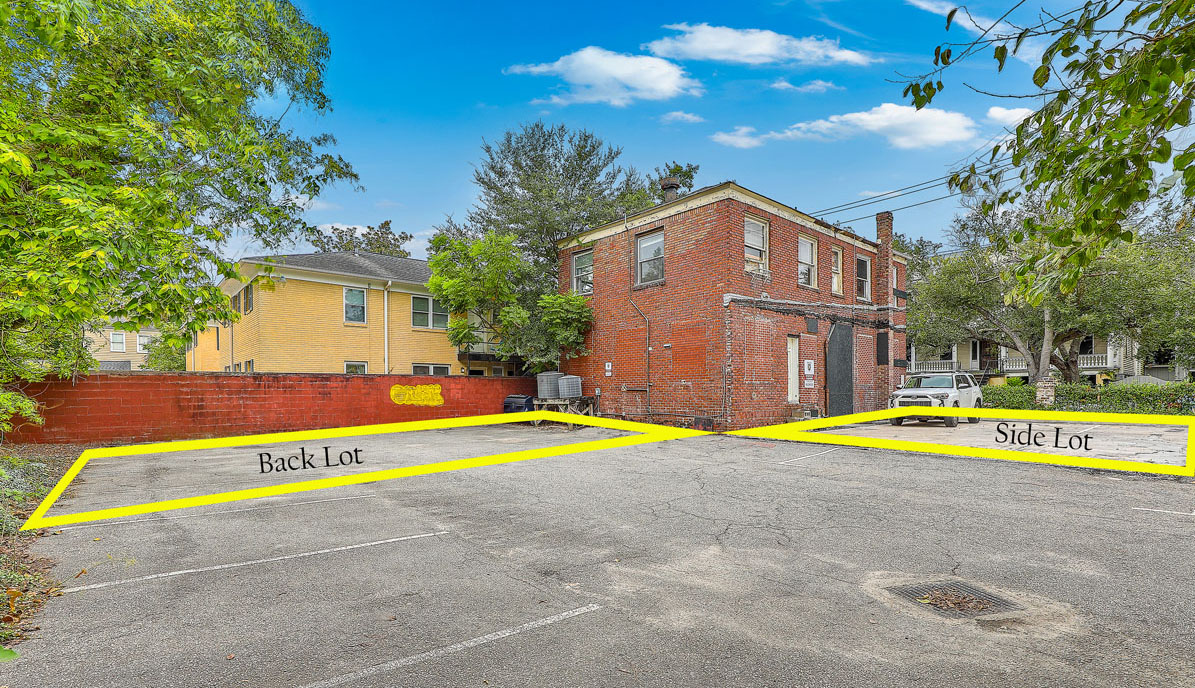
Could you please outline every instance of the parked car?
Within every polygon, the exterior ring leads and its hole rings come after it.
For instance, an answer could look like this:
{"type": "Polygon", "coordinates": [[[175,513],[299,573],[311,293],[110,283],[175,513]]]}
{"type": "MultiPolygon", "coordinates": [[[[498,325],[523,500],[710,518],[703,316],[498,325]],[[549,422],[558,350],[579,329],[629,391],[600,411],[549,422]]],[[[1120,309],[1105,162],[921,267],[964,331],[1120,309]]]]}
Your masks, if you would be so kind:
{"type": "MultiPolygon", "coordinates": [[[[918,407],[935,407],[978,408],[982,407],[981,388],[976,379],[968,373],[941,373],[916,375],[908,377],[900,388],[889,397],[889,408],[918,407]]],[[[907,419],[914,418],[924,421],[939,419],[934,417],[907,417],[890,419],[891,424],[899,426],[907,419]]],[[[943,417],[946,427],[954,427],[958,425],[959,417],[943,417]]],[[[978,423],[980,419],[976,417],[969,417],[967,422],[978,423]]]]}

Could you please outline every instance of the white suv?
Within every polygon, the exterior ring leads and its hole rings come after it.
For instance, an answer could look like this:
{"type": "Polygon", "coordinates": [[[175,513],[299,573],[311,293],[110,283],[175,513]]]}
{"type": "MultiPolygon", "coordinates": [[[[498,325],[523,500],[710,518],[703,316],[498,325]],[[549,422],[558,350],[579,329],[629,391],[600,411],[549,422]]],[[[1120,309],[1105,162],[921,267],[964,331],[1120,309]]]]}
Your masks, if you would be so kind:
{"type": "MultiPolygon", "coordinates": [[[[967,373],[916,374],[907,378],[901,388],[889,397],[889,408],[897,408],[923,406],[932,407],[977,408],[982,406],[981,388],[975,378],[967,373]]],[[[958,417],[941,418],[947,427],[954,427],[958,425],[958,417]]],[[[890,419],[891,424],[898,426],[911,417],[890,419]]],[[[971,423],[978,423],[980,418],[972,417],[967,419],[971,423]]],[[[927,421],[933,417],[921,417],[916,419],[927,421]]]]}

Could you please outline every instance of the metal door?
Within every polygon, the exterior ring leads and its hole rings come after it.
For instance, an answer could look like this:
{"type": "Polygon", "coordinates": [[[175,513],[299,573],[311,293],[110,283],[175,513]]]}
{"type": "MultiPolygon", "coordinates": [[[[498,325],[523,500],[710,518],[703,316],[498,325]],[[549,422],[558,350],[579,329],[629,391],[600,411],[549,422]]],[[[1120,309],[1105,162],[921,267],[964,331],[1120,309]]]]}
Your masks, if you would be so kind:
{"type": "Polygon", "coordinates": [[[827,414],[833,416],[853,413],[854,388],[853,380],[854,362],[854,344],[853,327],[842,323],[834,323],[827,341],[826,381],[827,389],[827,414]]]}

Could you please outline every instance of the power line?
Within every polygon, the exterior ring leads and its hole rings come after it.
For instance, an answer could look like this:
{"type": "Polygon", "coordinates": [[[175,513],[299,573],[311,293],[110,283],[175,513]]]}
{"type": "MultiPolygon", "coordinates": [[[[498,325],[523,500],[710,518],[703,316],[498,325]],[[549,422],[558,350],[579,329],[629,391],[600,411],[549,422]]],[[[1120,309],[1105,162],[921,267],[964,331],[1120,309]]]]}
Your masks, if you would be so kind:
{"type": "MultiPolygon", "coordinates": [[[[870,198],[838,205],[812,212],[813,216],[821,216],[830,212],[852,210],[857,208],[892,200],[900,197],[917,193],[946,184],[953,173],[938,178],[932,179],[883,193],[870,198]]],[[[988,173],[1001,172],[1015,167],[1010,163],[1005,165],[1006,159],[1001,159],[998,165],[989,169],[988,173]]]]}
{"type": "MultiPolygon", "coordinates": [[[[963,192],[955,192],[944,196],[896,208],[890,209],[889,212],[893,212],[910,208],[942,200],[960,195],[963,192]]],[[[870,214],[839,222],[833,224],[844,224],[855,221],[872,217],[870,214]]]]}
{"type": "Polygon", "coordinates": [[[864,205],[876,202],[881,202],[894,194],[898,192],[929,184],[929,185],[915,191],[909,191],[909,193],[914,193],[936,187],[946,183],[945,178],[941,178],[932,180],[871,196],[864,200],[850,202],[814,211],[811,214],[818,216],[831,212],[847,209],[854,206],[860,205],[864,205]]]}

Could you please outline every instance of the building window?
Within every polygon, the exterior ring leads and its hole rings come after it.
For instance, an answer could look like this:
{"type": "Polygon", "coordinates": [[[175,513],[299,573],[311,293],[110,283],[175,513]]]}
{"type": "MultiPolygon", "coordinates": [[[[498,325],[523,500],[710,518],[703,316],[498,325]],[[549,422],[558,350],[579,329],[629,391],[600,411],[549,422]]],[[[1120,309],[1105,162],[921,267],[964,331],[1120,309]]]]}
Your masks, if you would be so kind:
{"type": "Polygon", "coordinates": [[[243,301],[244,313],[248,314],[254,309],[254,301],[253,286],[251,282],[243,289],[243,301]]]}
{"type": "Polygon", "coordinates": [[[817,265],[816,261],[817,245],[815,241],[800,236],[798,240],[798,285],[817,288],[817,265]]]}
{"type": "Polygon", "coordinates": [[[573,278],[573,290],[582,295],[589,295],[593,293],[593,263],[594,255],[592,250],[581,252],[573,254],[572,270],[573,278]]]}
{"type": "Polygon", "coordinates": [[[856,290],[858,300],[871,301],[871,263],[869,258],[857,257],[856,262],[856,290]]]}
{"type": "Polygon", "coordinates": [[[366,323],[365,293],[365,289],[348,288],[344,288],[343,292],[344,306],[344,321],[347,323],[366,323]]]}
{"type": "Polygon", "coordinates": [[[478,369],[474,369],[470,368],[468,372],[468,376],[485,376],[486,372],[484,368],[478,369]]]}
{"type": "Polygon", "coordinates": [[[768,263],[768,226],[765,222],[748,217],[744,219],[744,229],[745,257],[749,263],[756,263],[762,268],[766,268],[768,263]]]}
{"type": "Polygon", "coordinates": [[[831,287],[834,294],[843,294],[843,276],[842,272],[843,258],[843,252],[841,248],[837,247],[831,247],[832,267],[832,283],[831,287]]]}
{"type": "Polygon", "coordinates": [[[636,246],[637,284],[645,284],[664,280],[664,234],[661,230],[637,238],[636,246]]]}
{"type": "Polygon", "coordinates": [[[242,364],[238,362],[239,363],[234,363],[232,368],[232,372],[241,372],[242,368],[242,364]]]}
{"type": "Polygon", "coordinates": [[[500,377],[504,375],[504,368],[500,366],[495,366],[491,368],[491,375],[496,377],[500,377]]]}
{"type": "Polygon", "coordinates": [[[423,375],[446,376],[450,375],[450,366],[446,365],[426,364],[413,364],[412,369],[412,374],[417,375],[423,375]]]}
{"type": "Polygon", "coordinates": [[[149,346],[151,341],[151,336],[138,334],[137,337],[137,353],[148,353],[149,346]]]}
{"type": "Polygon", "coordinates": [[[244,370],[247,372],[254,372],[254,360],[250,359],[245,362],[244,370]]]}
{"type": "Polygon", "coordinates": [[[412,300],[412,322],[415,327],[430,327],[438,329],[444,329],[448,328],[449,313],[442,303],[435,299],[426,297],[414,296],[412,300]]]}
{"type": "Polygon", "coordinates": [[[1089,355],[1094,353],[1094,336],[1089,335],[1080,340],[1078,353],[1081,355],[1089,355]]]}
{"type": "Polygon", "coordinates": [[[231,298],[231,308],[236,312],[241,313],[241,299],[240,292],[231,298]]]}
{"type": "Polygon", "coordinates": [[[347,374],[367,374],[367,363],[358,361],[344,361],[344,372],[347,374]]]}
{"type": "Polygon", "coordinates": [[[125,337],[125,333],[121,332],[115,332],[115,331],[110,334],[110,351],[115,352],[120,352],[122,353],[126,351],[125,337]]]}
{"type": "MultiPolygon", "coordinates": [[[[218,326],[214,328],[215,332],[215,347],[217,351],[220,349],[220,329],[218,326]]],[[[198,332],[195,336],[196,346],[198,342],[198,332]]]]}
{"type": "Polygon", "coordinates": [[[224,368],[224,372],[231,372],[231,367],[229,366],[225,366],[224,368]]]}

